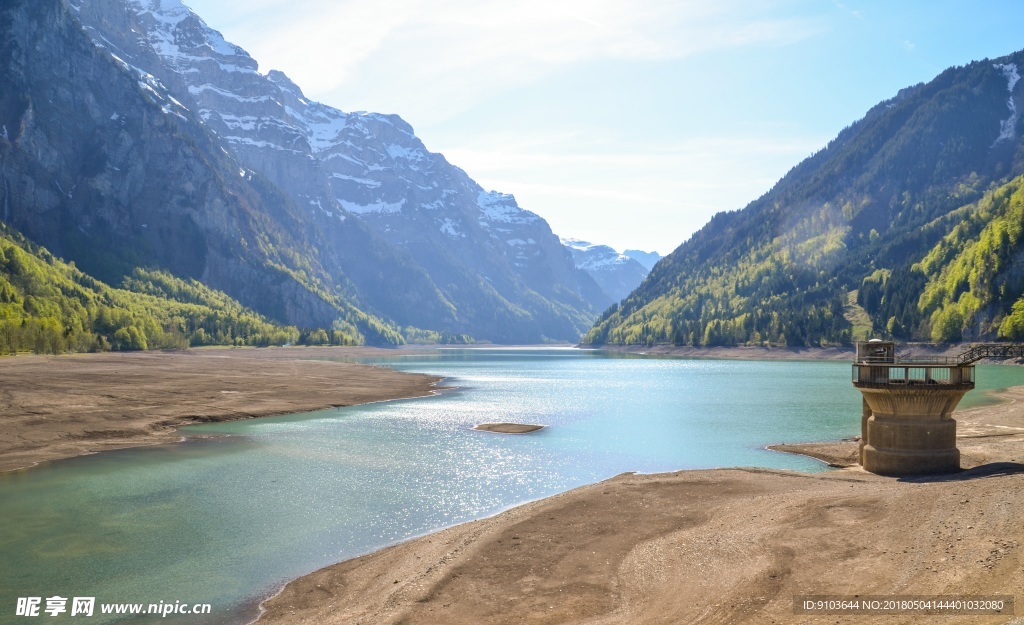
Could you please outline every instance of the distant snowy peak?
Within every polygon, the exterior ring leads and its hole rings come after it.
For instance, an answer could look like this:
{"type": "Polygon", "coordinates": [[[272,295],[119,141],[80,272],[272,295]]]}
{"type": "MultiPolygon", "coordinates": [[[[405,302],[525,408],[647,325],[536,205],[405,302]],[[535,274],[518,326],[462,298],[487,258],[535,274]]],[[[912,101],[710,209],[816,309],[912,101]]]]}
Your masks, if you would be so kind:
{"type": "Polygon", "coordinates": [[[655,251],[648,252],[634,249],[627,249],[622,253],[626,256],[636,261],[647,270],[649,271],[664,257],[655,251]]]}
{"type": "Polygon", "coordinates": [[[562,244],[572,252],[577,268],[589,270],[625,264],[632,262],[628,256],[619,253],[609,246],[596,244],[573,238],[560,237],[562,244]]]}
{"type": "Polygon", "coordinates": [[[564,246],[575,249],[584,250],[590,247],[592,244],[588,242],[582,240],[569,237],[565,237],[559,236],[560,241],[564,246]]]}
{"type": "Polygon", "coordinates": [[[624,254],[619,253],[609,246],[591,243],[580,239],[560,237],[563,246],[568,249],[577,268],[584,271],[591,276],[612,301],[619,301],[628,296],[644,279],[648,274],[648,270],[637,261],[624,254]]]}

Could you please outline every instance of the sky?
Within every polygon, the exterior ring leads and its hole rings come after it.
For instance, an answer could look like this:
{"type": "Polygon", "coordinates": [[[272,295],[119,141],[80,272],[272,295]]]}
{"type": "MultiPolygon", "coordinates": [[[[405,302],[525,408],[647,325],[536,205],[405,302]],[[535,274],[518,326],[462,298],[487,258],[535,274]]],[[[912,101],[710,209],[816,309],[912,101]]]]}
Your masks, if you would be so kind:
{"type": "Polygon", "coordinates": [[[780,177],[881,101],[893,97],[901,88],[930,80],[946,68],[1024,49],[1024,3],[1015,1],[906,0],[902,1],[746,0],[185,0],[206,22],[259,61],[260,71],[283,70],[312,98],[345,111],[396,113],[409,122],[429,150],[441,153],[486,188],[514,194],[520,206],[545,217],[556,234],[624,248],[670,253],[718,212],[739,209],[769,190],[780,177]]]}

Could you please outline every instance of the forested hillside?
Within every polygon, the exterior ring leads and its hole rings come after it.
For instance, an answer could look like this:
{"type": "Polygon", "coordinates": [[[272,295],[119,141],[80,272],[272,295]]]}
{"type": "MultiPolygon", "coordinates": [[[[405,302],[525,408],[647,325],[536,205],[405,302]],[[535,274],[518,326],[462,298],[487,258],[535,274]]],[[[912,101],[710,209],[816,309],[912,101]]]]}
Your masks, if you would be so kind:
{"type": "Polygon", "coordinates": [[[300,333],[296,327],[278,325],[245,308],[224,294],[196,282],[177,279],[164,272],[137,270],[125,281],[124,288],[113,288],[66,263],[0,224],[0,355],[28,351],[39,353],[62,353],[68,351],[132,350],[214,345],[244,345],[265,346],[299,342],[347,344],[356,341],[353,336],[341,330],[300,333]]]}
{"type": "Polygon", "coordinates": [[[585,339],[590,343],[672,343],[682,345],[816,345],[846,343],[853,338],[858,315],[870,315],[869,327],[857,327],[858,334],[887,335],[902,339],[948,340],[1018,336],[1024,305],[1013,307],[1021,295],[1018,192],[1024,157],[1021,139],[1019,69],[1024,52],[992,61],[986,60],[947,70],[931,82],[904,89],[893,99],[880,103],[821,150],[792,169],[769,192],[743,209],[719,214],[654,268],[647,280],[620,305],[607,310],[585,339]]]}
{"type": "Polygon", "coordinates": [[[1019,177],[987,194],[981,201],[953,213],[950,217],[958,222],[946,236],[918,262],[895,273],[881,270],[865,279],[859,294],[860,303],[889,335],[900,338],[920,337],[942,342],[994,337],[1018,340],[1024,338],[1024,293],[1024,177],[1019,177]],[[913,302],[905,294],[919,294],[913,302]]]}

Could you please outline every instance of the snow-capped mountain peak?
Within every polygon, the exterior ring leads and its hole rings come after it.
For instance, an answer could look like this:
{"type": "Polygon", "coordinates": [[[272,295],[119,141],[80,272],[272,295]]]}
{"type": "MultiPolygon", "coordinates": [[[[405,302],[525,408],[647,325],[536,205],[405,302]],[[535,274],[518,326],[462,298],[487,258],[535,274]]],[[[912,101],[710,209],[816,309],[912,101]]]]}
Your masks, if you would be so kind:
{"type": "MultiPolygon", "coordinates": [[[[428,150],[408,123],[396,115],[367,112],[347,112],[307,98],[300,87],[279,70],[260,75],[256,61],[209,26],[179,0],[66,0],[78,3],[80,19],[97,43],[154,78],[201,123],[239,163],[239,171],[257,174],[290,197],[295,207],[305,210],[325,241],[336,246],[338,257],[351,258],[354,239],[365,241],[369,233],[384,240],[372,244],[378,250],[394,245],[393,257],[435,279],[440,298],[464,313],[442,313],[465,322],[465,315],[477,314],[488,331],[453,325],[450,329],[493,338],[494,319],[533,318],[540,326],[557,317],[544,336],[569,337],[589,324],[588,316],[607,304],[596,283],[576,268],[544,219],[520,207],[512,195],[486,190],[441,155],[428,150]],[[548,297],[556,306],[540,303],[548,297]]],[[[361,268],[353,274],[373,283],[362,290],[383,291],[381,274],[361,268]]],[[[423,321],[386,310],[382,314],[403,324],[417,325],[423,321]]]]}
{"type": "Polygon", "coordinates": [[[576,263],[579,268],[587,270],[613,265],[619,265],[631,263],[631,259],[623,254],[619,253],[609,246],[596,244],[573,238],[560,237],[561,243],[573,252],[574,258],[578,258],[576,263]]]}
{"type": "Polygon", "coordinates": [[[561,242],[571,253],[577,267],[587,272],[613,300],[618,301],[624,298],[638,286],[648,274],[648,270],[635,260],[607,246],[569,237],[560,237],[561,242]]]}
{"type": "Polygon", "coordinates": [[[200,62],[211,62],[220,64],[223,71],[256,72],[258,65],[244,50],[226,41],[219,32],[209,27],[192,11],[179,0],[128,0],[139,20],[147,26],[145,36],[151,48],[173,67],[189,68],[200,62]]]}

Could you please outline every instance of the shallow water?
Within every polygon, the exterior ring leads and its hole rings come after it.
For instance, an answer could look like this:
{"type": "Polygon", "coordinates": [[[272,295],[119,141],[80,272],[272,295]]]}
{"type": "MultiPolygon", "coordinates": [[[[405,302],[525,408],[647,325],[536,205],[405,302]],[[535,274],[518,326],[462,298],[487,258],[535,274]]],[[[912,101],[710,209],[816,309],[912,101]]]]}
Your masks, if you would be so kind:
{"type": "MultiPolygon", "coordinates": [[[[183,444],[125,450],[67,460],[0,476],[0,623],[26,621],[13,616],[17,596],[96,597],[97,602],[179,602],[213,604],[212,616],[150,620],[196,623],[243,622],[255,616],[255,601],[295,577],[325,565],[449,525],[489,515],[513,505],[629,471],[649,472],[728,466],[758,466],[810,471],[826,470],[823,464],[803,457],[763,450],[764,444],[838,439],[859,433],[860,398],[850,383],[848,362],[760,362],[644,358],[575,350],[445,350],[377,361],[399,369],[444,375],[455,389],[437,397],[185,428],[190,438],[183,444]],[[538,423],[549,426],[531,435],[513,436],[471,430],[476,423],[499,421],[538,423]]],[[[1024,384],[1024,369],[1015,367],[979,366],[979,389],[1024,384]]],[[[39,616],[48,623],[80,618],[39,616]]],[[[97,615],[84,622],[111,622],[113,618],[97,615]]],[[[984,401],[983,392],[973,392],[972,403],[984,401]]]]}

